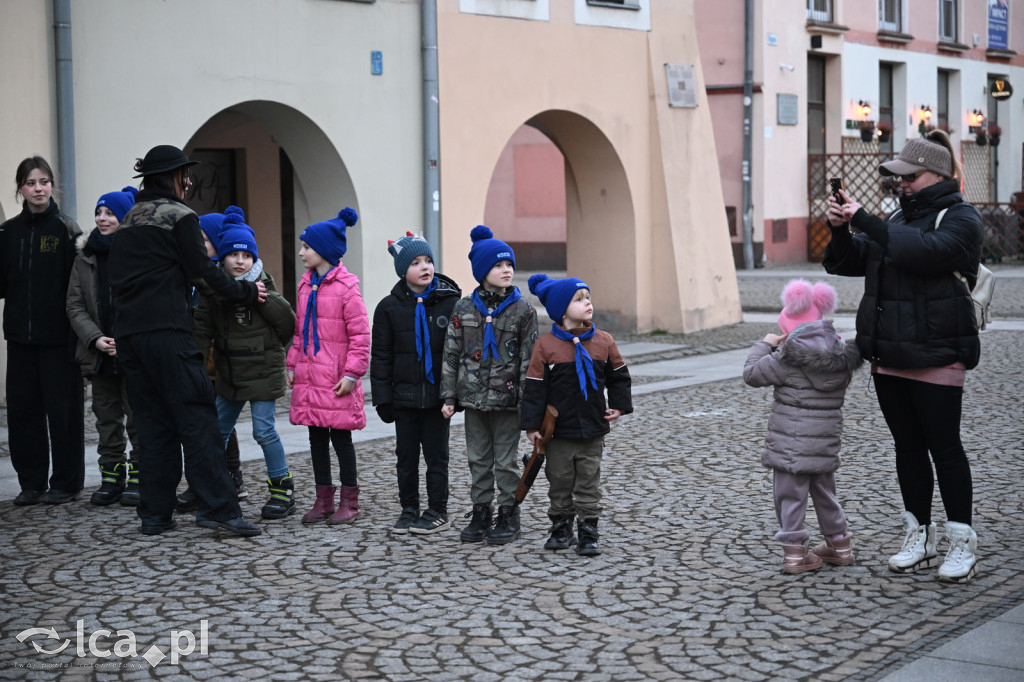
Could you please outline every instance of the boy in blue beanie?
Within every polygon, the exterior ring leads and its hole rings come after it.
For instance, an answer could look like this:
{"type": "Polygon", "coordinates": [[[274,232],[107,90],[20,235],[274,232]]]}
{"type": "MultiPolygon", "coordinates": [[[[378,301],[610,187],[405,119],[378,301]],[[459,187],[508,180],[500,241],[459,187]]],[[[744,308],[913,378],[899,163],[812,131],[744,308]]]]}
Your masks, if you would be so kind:
{"type": "Polygon", "coordinates": [[[541,337],[534,349],[527,373],[521,408],[521,424],[532,444],[541,440],[540,429],[547,405],[553,405],[558,411],[553,437],[547,445],[545,471],[549,484],[549,517],[553,524],[544,549],[566,549],[577,542],[573,534],[573,519],[577,518],[578,543],[576,553],[586,556],[600,555],[597,526],[601,510],[600,473],[604,437],[610,430],[610,422],[632,412],[630,374],[612,336],[592,325],[593,310],[588,284],[576,278],[554,279],[540,273],[529,278],[529,290],[539,297],[554,323],[550,334],[541,337]]]}
{"type": "Polygon", "coordinates": [[[396,468],[401,515],[391,531],[397,534],[432,534],[450,528],[447,506],[449,490],[449,421],[441,413],[440,385],[442,355],[448,322],[462,292],[453,280],[435,272],[431,246],[423,237],[410,233],[388,244],[388,251],[393,256],[395,272],[400,278],[389,294],[378,303],[373,316],[370,371],[373,402],[382,421],[396,424],[396,468]],[[421,446],[426,468],[425,478],[428,508],[420,517],[419,464],[421,446]]]}
{"type": "Polygon", "coordinates": [[[264,269],[252,228],[243,222],[241,213],[226,213],[219,237],[218,257],[223,271],[236,280],[253,282],[260,281],[266,286],[267,300],[259,306],[226,304],[211,296],[202,295],[195,312],[193,333],[198,347],[207,356],[212,355],[217,379],[214,384],[220,433],[226,446],[246,401],[250,404],[254,438],[261,446],[265,460],[270,498],[260,511],[263,519],[282,519],[295,512],[294,483],[287,465],[285,452],[275,426],[275,401],[286,393],[285,357],[293,335],[294,311],[277,289],[273,277],[264,269]]]}
{"type": "Polygon", "coordinates": [[[473,506],[471,523],[460,533],[462,542],[485,542],[489,544],[506,544],[518,538],[520,533],[519,512],[513,500],[520,476],[518,466],[519,422],[518,408],[522,396],[523,382],[537,335],[536,311],[512,283],[516,258],[508,244],[495,238],[489,228],[479,224],[470,233],[473,244],[469,254],[474,277],[481,285],[455,305],[444,346],[441,394],[443,415],[450,419],[458,408],[466,409],[465,426],[467,452],[472,479],[471,495],[473,506]],[[492,523],[495,484],[497,488],[498,514],[492,523]]]}
{"type": "Polygon", "coordinates": [[[90,501],[92,505],[107,506],[120,501],[123,506],[138,505],[138,445],[132,412],[127,400],[125,378],[118,364],[113,328],[113,312],[110,302],[108,256],[117,228],[133,205],[139,190],[131,186],[104,194],[98,200],[94,211],[95,229],[77,239],[78,254],[74,262],[67,290],[66,310],[69,321],[77,339],[75,356],[84,377],[89,378],[92,385],[92,410],[96,418],[101,487],[91,495],[90,501]],[[126,448],[131,447],[126,458],[126,448]]]}

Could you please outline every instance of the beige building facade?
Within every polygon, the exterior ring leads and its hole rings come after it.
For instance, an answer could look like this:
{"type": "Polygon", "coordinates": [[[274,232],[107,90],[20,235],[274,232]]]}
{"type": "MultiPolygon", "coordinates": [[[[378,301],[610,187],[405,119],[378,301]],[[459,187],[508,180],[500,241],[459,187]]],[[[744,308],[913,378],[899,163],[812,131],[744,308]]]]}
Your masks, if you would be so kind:
{"type": "MultiPolygon", "coordinates": [[[[88,231],[97,197],[135,182],[131,166],[154,144],[173,143],[204,162],[198,190],[189,202],[200,212],[238,203],[256,232],[263,260],[287,294],[301,275],[297,239],[303,228],[350,205],[360,213],[360,223],[350,230],[346,266],[360,277],[369,310],[394,284],[393,262],[386,252],[387,239],[424,230],[424,155],[421,3],[417,0],[96,0],[71,2],[75,168],[59,168],[53,2],[40,0],[6,0],[0,4],[0,88],[6,105],[0,110],[0,172],[9,182],[0,195],[0,220],[22,210],[15,198],[14,169],[23,157],[41,153],[55,166],[58,188],[74,173],[75,206],[62,205],[88,231]]],[[[692,1],[649,0],[624,4],[578,0],[437,0],[440,161],[439,265],[468,291],[473,285],[467,257],[470,228],[483,221],[489,186],[503,148],[519,126],[528,125],[550,139],[564,155],[568,270],[590,281],[604,326],[616,329],[691,331],[739,321],[739,302],[721,196],[709,108],[702,92],[694,108],[669,107],[665,63],[689,64],[702,82],[692,1]]],[[[497,236],[513,242],[501,224],[493,224],[497,236]]]]}

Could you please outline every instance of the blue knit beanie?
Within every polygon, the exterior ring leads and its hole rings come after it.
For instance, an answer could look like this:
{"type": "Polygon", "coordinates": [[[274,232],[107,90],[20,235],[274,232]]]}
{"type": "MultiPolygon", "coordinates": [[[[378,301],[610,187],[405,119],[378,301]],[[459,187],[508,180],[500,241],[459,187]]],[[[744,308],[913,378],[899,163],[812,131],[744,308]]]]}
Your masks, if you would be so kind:
{"type": "Polygon", "coordinates": [[[239,216],[240,222],[244,223],[244,212],[240,207],[232,205],[227,207],[224,213],[218,213],[216,212],[203,215],[199,217],[200,227],[214,246],[215,250],[219,252],[221,237],[224,228],[225,216],[233,214],[239,216]]]}
{"type": "Polygon", "coordinates": [[[235,251],[247,251],[253,256],[254,260],[259,258],[258,247],[256,243],[254,230],[244,222],[240,211],[236,213],[225,213],[222,231],[219,236],[218,256],[221,261],[229,254],[235,251]]]}
{"type": "Polygon", "coordinates": [[[589,286],[582,280],[575,278],[554,279],[544,274],[535,274],[528,279],[528,285],[530,292],[537,296],[545,308],[549,317],[557,323],[561,324],[568,306],[578,290],[583,289],[589,290],[589,286]]]}
{"type": "Polygon", "coordinates": [[[388,250],[393,257],[396,274],[400,277],[404,278],[412,261],[422,255],[427,255],[433,262],[434,258],[431,246],[422,236],[407,232],[405,236],[396,241],[389,241],[388,250]]]}
{"type": "Polygon", "coordinates": [[[347,250],[347,243],[346,230],[358,221],[358,215],[355,210],[347,207],[339,212],[337,218],[312,224],[305,228],[299,239],[333,265],[337,265],[347,250]]]}
{"type": "Polygon", "coordinates": [[[102,195],[97,202],[96,207],[105,206],[116,216],[119,222],[123,221],[125,216],[130,209],[134,206],[138,192],[137,188],[129,186],[119,191],[107,193],[102,195]]]}
{"type": "Polygon", "coordinates": [[[471,261],[473,275],[477,282],[482,283],[493,266],[504,259],[510,261],[515,269],[515,257],[512,248],[504,242],[493,237],[493,233],[487,226],[478,225],[472,229],[470,236],[473,243],[468,257],[471,261]]]}

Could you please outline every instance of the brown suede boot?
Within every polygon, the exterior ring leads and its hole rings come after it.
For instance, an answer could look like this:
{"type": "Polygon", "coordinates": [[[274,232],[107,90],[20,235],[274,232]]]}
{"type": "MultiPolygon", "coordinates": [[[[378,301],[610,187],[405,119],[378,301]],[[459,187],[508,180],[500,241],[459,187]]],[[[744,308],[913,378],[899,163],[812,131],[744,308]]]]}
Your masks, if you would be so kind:
{"type": "Polygon", "coordinates": [[[339,502],[338,509],[335,513],[328,518],[327,523],[332,525],[352,522],[361,512],[358,499],[359,486],[340,486],[339,502]]]}
{"type": "Polygon", "coordinates": [[[312,509],[302,517],[302,523],[315,523],[327,519],[335,510],[334,495],[337,488],[332,485],[316,485],[316,500],[312,509]]]}
{"type": "Polygon", "coordinates": [[[822,566],[822,560],[815,554],[808,551],[807,542],[801,544],[783,544],[784,553],[783,572],[789,574],[797,574],[818,569],[822,566]]]}
{"type": "Polygon", "coordinates": [[[832,564],[846,566],[854,564],[854,554],[852,548],[852,539],[848,534],[847,537],[839,540],[832,540],[826,537],[825,541],[814,547],[811,551],[823,561],[832,564]]]}

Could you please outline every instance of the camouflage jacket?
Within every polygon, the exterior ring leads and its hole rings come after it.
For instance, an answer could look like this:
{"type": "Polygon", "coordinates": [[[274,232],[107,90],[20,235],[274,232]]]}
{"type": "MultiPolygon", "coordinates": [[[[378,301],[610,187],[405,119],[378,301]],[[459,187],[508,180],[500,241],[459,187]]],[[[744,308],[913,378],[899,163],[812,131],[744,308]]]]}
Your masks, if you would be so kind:
{"type": "MultiPolygon", "coordinates": [[[[441,397],[444,404],[485,411],[517,410],[538,329],[537,316],[532,304],[524,298],[520,298],[493,321],[498,348],[498,358],[482,359],[485,319],[477,309],[470,295],[458,301],[453,310],[444,346],[441,397]]],[[[487,303],[490,309],[496,308],[497,300],[487,303]]]]}

